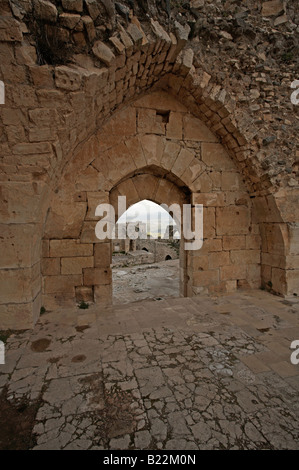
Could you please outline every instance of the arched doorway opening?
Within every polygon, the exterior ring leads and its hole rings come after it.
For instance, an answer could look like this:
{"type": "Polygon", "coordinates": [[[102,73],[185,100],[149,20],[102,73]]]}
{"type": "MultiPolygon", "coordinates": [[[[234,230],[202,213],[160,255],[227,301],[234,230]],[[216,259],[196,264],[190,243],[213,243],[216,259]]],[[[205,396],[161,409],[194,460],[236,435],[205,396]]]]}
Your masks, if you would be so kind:
{"type": "Polygon", "coordinates": [[[112,255],[113,304],[121,304],[140,300],[173,297],[180,297],[180,235],[181,229],[177,225],[174,219],[168,211],[160,205],[150,200],[143,200],[130,206],[119,218],[115,226],[112,255]],[[116,245],[124,248],[120,255],[114,249],[116,245]],[[165,260],[174,260],[171,264],[166,265],[165,260]],[[171,250],[172,256],[168,255],[171,250]]]}

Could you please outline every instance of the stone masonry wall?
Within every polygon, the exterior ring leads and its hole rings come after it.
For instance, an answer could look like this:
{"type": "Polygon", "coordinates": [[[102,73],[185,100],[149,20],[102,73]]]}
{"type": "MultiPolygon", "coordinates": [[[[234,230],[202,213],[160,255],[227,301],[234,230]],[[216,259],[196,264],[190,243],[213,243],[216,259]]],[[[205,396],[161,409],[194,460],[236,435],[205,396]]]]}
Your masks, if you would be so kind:
{"type": "MultiPolygon", "coordinates": [[[[134,175],[138,198],[160,199],[159,192],[167,180],[173,185],[171,200],[203,201],[208,223],[208,265],[196,265],[206,254],[202,249],[199,256],[182,256],[181,277],[189,295],[208,289],[234,288],[245,283],[257,285],[259,259],[250,251],[257,251],[258,235],[261,236],[261,282],[264,287],[280,295],[297,296],[299,286],[299,216],[298,151],[296,145],[296,107],[280,112],[285,103],[287,82],[292,76],[284,76],[279,110],[271,97],[280,90],[278,85],[270,89],[268,77],[281,76],[274,59],[254,76],[261,97],[251,93],[250,85],[243,94],[244,99],[235,92],[238,83],[248,83],[240,56],[236,68],[241,72],[233,83],[219,75],[223,65],[215,60],[212,68],[208,59],[208,49],[215,56],[210,44],[206,44],[207,61],[203,61],[197,46],[201,39],[192,38],[189,13],[158,12],[145,1],[143,14],[140,6],[119,12],[110,1],[1,0],[0,29],[0,78],[5,84],[5,103],[0,105],[0,213],[1,219],[0,328],[25,328],[34,326],[44,300],[54,305],[62,299],[74,300],[77,288],[92,290],[96,301],[106,301],[110,294],[110,244],[100,244],[94,240],[94,208],[99,202],[110,201],[115,187],[131,191],[131,183],[126,184],[134,175]],[[176,98],[176,109],[163,104],[163,93],[176,98]],[[250,100],[263,100],[266,107],[257,109],[250,108],[250,100]],[[233,273],[233,267],[238,265],[242,254],[244,272],[233,273]],[[215,267],[212,253],[226,252],[215,267]],[[225,237],[235,237],[236,245],[224,244],[225,237]],[[237,234],[234,224],[237,215],[241,219],[237,234]],[[150,188],[158,194],[143,189],[145,177],[150,188]],[[150,102],[157,92],[159,104],[150,102]],[[285,130],[278,125],[283,114],[285,130]],[[229,268],[231,277],[225,278],[225,268],[229,268]]],[[[282,31],[274,34],[285,44],[293,41],[292,32],[278,25],[282,31]]],[[[222,50],[231,49],[231,38],[223,36],[222,50]]],[[[256,26],[259,42],[270,31],[262,32],[256,26]]],[[[192,2],[192,16],[203,7],[192,2]]],[[[243,8],[251,10],[248,1],[243,8]]],[[[272,15],[268,28],[273,28],[272,15]]]]}

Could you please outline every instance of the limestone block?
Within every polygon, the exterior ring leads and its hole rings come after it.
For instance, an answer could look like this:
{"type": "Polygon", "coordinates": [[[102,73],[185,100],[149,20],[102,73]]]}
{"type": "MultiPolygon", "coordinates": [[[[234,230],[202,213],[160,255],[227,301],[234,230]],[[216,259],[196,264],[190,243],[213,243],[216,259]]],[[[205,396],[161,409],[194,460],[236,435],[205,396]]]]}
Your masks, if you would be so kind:
{"type": "Polygon", "coordinates": [[[282,15],[285,11],[284,1],[282,0],[273,0],[271,1],[263,2],[262,7],[262,16],[268,17],[269,16],[277,16],[282,15]]]}
{"type": "Polygon", "coordinates": [[[167,33],[159,23],[158,21],[154,21],[151,17],[151,28],[153,32],[157,39],[162,40],[162,41],[170,46],[172,43],[170,36],[167,33]]]}
{"type": "Polygon", "coordinates": [[[82,256],[86,257],[93,256],[93,244],[81,244],[78,240],[72,239],[66,239],[64,240],[50,240],[50,257],[71,257],[82,256]]]}
{"type": "Polygon", "coordinates": [[[25,132],[23,127],[17,126],[7,126],[6,129],[7,138],[10,143],[14,144],[25,141],[26,139],[25,132]]]}
{"type": "Polygon", "coordinates": [[[237,191],[243,188],[243,183],[242,181],[239,173],[231,171],[227,172],[224,171],[222,174],[222,180],[221,185],[223,190],[226,191],[237,191]]]}
{"type": "Polygon", "coordinates": [[[230,258],[233,264],[239,265],[246,264],[246,265],[251,264],[259,264],[260,262],[261,257],[260,252],[259,250],[235,250],[230,252],[230,258]]]}
{"type": "Polygon", "coordinates": [[[77,176],[75,184],[76,184],[76,189],[79,191],[87,191],[85,190],[94,191],[98,191],[101,189],[103,181],[103,176],[97,169],[90,165],[87,168],[78,175],[77,176]]]}
{"type": "Polygon", "coordinates": [[[152,134],[148,134],[140,137],[140,141],[147,164],[148,165],[155,165],[159,166],[163,155],[164,147],[164,140],[159,136],[152,134]]]}
{"type": "Polygon", "coordinates": [[[246,279],[247,279],[249,283],[251,288],[260,288],[261,284],[261,267],[258,263],[257,265],[252,264],[247,266],[247,275],[246,279]]]}
{"type": "Polygon", "coordinates": [[[38,260],[39,254],[39,239],[40,233],[35,225],[25,224],[12,224],[8,225],[0,224],[0,231],[1,235],[0,240],[1,266],[3,268],[11,268],[30,267],[38,260]]]}
{"type": "Polygon", "coordinates": [[[218,207],[225,206],[225,196],[223,192],[213,192],[209,193],[193,193],[192,196],[192,205],[198,204],[202,204],[203,206],[210,207],[218,207]]]}
{"type": "Polygon", "coordinates": [[[82,31],[83,31],[83,23],[81,19],[81,15],[69,13],[63,13],[59,15],[59,21],[62,26],[71,30],[82,31]]]}
{"type": "Polygon", "coordinates": [[[282,222],[282,216],[278,209],[277,205],[272,195],[268,197],[256,197],[252,200],[253,204],[253,212],[254,218],[252,219],[256,222],[261,222],[265,223],[270,222],[282,222]]]}
{"type": "Polygon", "coordinates": [[[194,192],[198,192],[200,191],[203,193],[209,193],[214,189],[213,186],[213,182],[211,177],[213,173],[202,172],[199,177],[194,180],[189,186],[190,190],[194,192]]]}
{"type": "MultiPolygon", "coordinates": [[[[246,235],[248,236],[242,235],[233,235],[229,236],[225,235],[227,236],[223,236],[223,249],[228,251],[232,250],[236,250],[245,249],[245,248],[249,249],[250,242],[249,241],[247,246],[246,237],[251,236],[252,235],[246,235]]],[[[256,250],[260,247],[255,247],[256,250]]]]}
{"type": "Polygon", "coordinates": [[[218,252],[210,253],[209,256],[209,268],[211,269],[215,269],[222,266],[227,266],[231,264],[230,261],[230,259],[229,252],[218,252]]]}
{"type": "Polygon", "coordinates": [[[285,294],[287,293],[286,271],[284,269],[274,268],[276,267],[272,268],[271,277],[271,284],[272,282],[271,288],[273,291],[278,293],[285,294]]]}
{"type": "Polygon", "coordinates": [[[115,58],[115,56],[112,51],[107,45],[100,41],[97,41],[94,45],[92,49],[93,52],[96,57],[105,64],[105,65],[110,66],[115,58]]]}
{"type": "Polygon", "coordinates": [[[75,286],[78,286],[82,284],[82,275],[59,275],[57,276],[45,276],[43,280],[43,292],[46,294],[69,293],[75,293],[75,286]]]}
{"type": "MultiPolygon", "coordinates": [[[[116,114],[103,126],[102,131],[98,135],[99,139],[101,138],[101,134],[105,135],[114,136],[125,136],[127,137],[136,134],[136,111],[133,107],[129,107],[122,110],[116,114]]],[[[115,144],[115,138],[111,137],[111,142],[115,144]]]]}
{"type": "Polygon", "coordinates": [[[132,40],[134,45],[139,46],[142,44],[143,40],[143,35],[142,33],[136,24],[132,24],[131,22],[127,28],[127,32],[132,40]]]}
{"type": "Polygon", "coordinates": [[[163,111],[169,111],[186,113],[188,111],[186,107],[172,96],[167,93],[163,91],[156,91],[148,94],[140,98],[134,102],[134,106],[138,108],[148,108],[163,111]]]}
{"type": "Polygon", "coordinates": [[[261,255],[261,259],[262,265],[266,265],[283,269],[286,267],[286,260],[285,256],[271,253],[266,253],[262,252],[261,255]]]}
{"type": "Polygon", "coordinates": [[[220,238],[207,238],[209,239],[204,239],[202,248],[201,249],[199,253],[202,254],[206,254],[212,252],[217,252],[222,251],[222,239],[220,238]]]}
{"type": "Polygon", "coordinates": [[[186,170],[188,168],[194,157],[194,153],[189,150],[184,148],[182,148],[180,152],[171,169],[172,173],[177,176],[180,177],[186,170]]]}
{"type": "Polygon", "coordinates": [[[220,279],[225,281],[228,280],[232,280],[245,279],[247,274],[246,267],[245,263],[242,265],[238,265],[222,266],[220,269],[220,279]]]}
{"type": "MultiPolygon", "coordinates": [[[[184,140],[194,140],[204,142],[217,142],[218,140],[214,134],[210,131],[204,123],[190,114],[186,114],[183,118],[184,130],[184,140]]],[[[216,148],[218,147],[213,147],[216,148]]]]}
{"type": "Polygon", "coordinates": [[[53,141],[57,139],[57,135],[56,134],[52,129],[48,128],[29,128],[29,141],[32,142],[44,142],[53,141]]]}
{"type": "Polygon", "coordinates": [[[107,285],[111,284],[112,280],[112,272],[110,268],[87,268],[83,270],[84,275],[83,277],[84,281],[84,285],[88,286],[97,285],[107,285]]]}
{"type": "Polygon", "coordinates": [[[16,20],[15,19],[8,16],[0,16],[0,41],[5,42],[13,42],[17,41],[19,42],[23,40],[23,36],[20,23],[16,20]]]}
{"type": "Polygon", "coordinates": [[[202,145],[202,159],[204,163],[209,166],[216,170],[235,170],[235,165],[234,163],[224,148],[221,144],[212,143],[208,143],[204,142],[202,145]]]}
{"type": "Polygon", "coordinates": [[[84,267],[85,268],[92,268],[94,264],[94,260],[92,256],[90,257],[73,257],[61,258],[61,274],[65,275],[72,274],[81,274],[84,267]]]}
{"type": "Polygon", "coordinates": [[[207,271],[209,268],[209,259],[208,255],[204,255],[202,256],[193,256],[190,260],[191,265],[193,270],[193,272],[200,271],[207,271]]]}
{"type": "Polygon", "coordinates": [[[219,271],[217,270],[208,270],[206,271],[202,271],[194,272],[193,275],[193,286],[197,287],[198,286],[210,286],[219,282],[219,271]]]}
{"type": "Polygon", "coordinates": [[[10,182],[1,182],[1,188],[0,209],[1,219],[3,223],[34,223],[38,221],[39,214],[39,196],[44,185],[43,183],[36,182],[32,183],[22,182],[10,182]]]}
{"type": "Polygon", "coordinates": [[[57,87],[60,88],[70,91],[74,91],[80,89],[82,82],[82,75],[78,71],[66,66],[59,66],[55,68],[55,82],[57,87]]]}
{"type": "Polygon", "coordinates": [[[88,12],[90,16],[93,20],[96,20],[100,14],[101,13],[100,10],[97,0],[85,0],[85,2],[88,12]]]}
{"type": "Polygon", "coordinates": [[[55,275],[59,275],[60,273],[60,258],[43,258],[41,264],[41,270],[42,274],[46,276],[55,275]]]}
{"type": "Polygon", "coordinates": [[[79,13],[83,11],[83,0],[62,0],[62,5],[65,10],[70,11],[74,11],[79,12],[79,13]]]}
{"type": "Polygon", "coordinates": [[[58,122],[59,124],[59,117],[58,113],[56,109],[38,108],[34,109],[29,110],[29,117],[30,121],[37,126],[42,127],[48,127],[55,126],[58,122]]]}
{"type": "Polygon", "coordinates": [[[161,160],[161,164],[164,169],[169,170],[171,169],[181,149],[180,145],[171,141],[166,141],[163,153],[161,160]]]}
{"type": "Polygon", "coordinates": [[[43,258],[48,257],[49,257],[49,249],[50,251],[49,244],[49,240],[42,240],[42,244],[41,242],[42,248],[41,255],[43,258]]]}
{"type": "Polygon", "coordinates": [[[157,119],[157,114],[155,110],[151,109],[144,109],[142,108],[137,110],[138,131],[141,133],[151,133],[161,135],[165,135],[165,124],[161,122],[157,119]]]}
{"type": "Polygon", "coordinates": [[[34,300],[26,303],[22,302],[22,303],[0,304],[0,329],[7,330],[17,330],[32,329],[34,326],[39,316],[41,305],[41,295],[39,294],[34,300]]]}
{"type": "Polygon", "coordinates": [[[125,141],[125,144],[129,151],[136,167],[138,169],[140,169],[146,166],[146,161],[140,141],[139,135],[134,137],[129,138],[131,139],[125,141]]]}
{"type": "Polygon", "coordinates": [[[143,37],[142,43],[141,44],[143,47],[148,45],[149,43],[149,42],[145,33],[143,30],[141,25],[137,17],[135,16],[134,15],[131,19],[131,22],[137,26],[141,33],[143,37]]]}
{"type": "Polygon", "coordinates": [[[45,0],[33,0],[34,14],[36,18],[42,20],[52,22],[56,22],[58,13],[57,9],[54,4],[49,1],[45,0]]]}
{"type": "MultiPolygon", "coordinates": [[[[134,184],[134,178],[123,181],[125,182],[120,183],[117,187],[118,194],[126,197],[126,201],[127,207],[128,207],[137,202],[139,202],[139,197],[136,188],[134,184]]],[[[117,208],[116,211],[117,213],[117,208]]]]}
{"type": "Polygon", "coordinates": [[[155,200],[155,196],[157,191],[159,180],[159,178],[149,174],[142,174],[134,177],[134,184],[136,188],[140,200],[147,199],[151,200],[155,200]]]}
{"type": "Polygon", "coordinates": [[[111,42],[115,49],[118,54],[121,54],[125,52],[125,47],[123,43],[122,43],[118,37],[114,36],[113,36],[109,38],[110,43],[111,42]]]}
{"type": "Polygon", "coordinates": [[[108,305],[112,303],[112,285],[102,285],[100,286],[94,286],[94,294],[95,302],[98,304],[104,305],[108,305]]]}
{"type": "Polygon", "coordinates": [[[180,113],[170,112],[169,119],[169,121],[166,126],[166,134],[167,138],[174,139],[182,140],[183,134],[183,127],[182,114],[180,113]]]}
{"type": "Polygon", "coordinates": [[[216,219],[215,218],[215,208],[211,207],[204,207],[203,212],[203,236],[208,239],[210,238],[214,238],[215,236],[216,219]]]}
{"type": "Polygon", "coordinates": [[[96,236],[95,230],[97,221],[86,221],[83,223],[83,227],[81,233],[80,240],[81,244],[100,243],[103,241],[99,240],[96,236]]]}
{"type": "Polygon", "coordinates": [[[76,301],[79,302],[92,302],[94,301],[94,297],[93,288],[91,287],[83,286],[79,286],[75,288],[75,293],[76,301]]]}
{"type": "Polygon", "coordinates": [[[242,206],[238,207],[228,206],[230,207],[226,207],[216,208],[216,229],[217,235],[240,235],[249,233],[250,221],[250,213],[247,208],[242,206]]]}
{"type": "Polygon", "coordinates": [[[288,226],[289,238],[289,253],[292,254],[299,254],[299,224],[293,224],[295,225],[290,225],[288,226]]]}
{"type": "Polygon", "coordinates": [[[111,242],[107,242],[107,243],[96,244],[94,248],[94,266],[97,268],[103,268],[110,267],[112,260],[111,246],[111,242]]]}
{"type": "Polygon", "coordinates": [[[169,34],[169,35],[171,42],[171,44],[168,53],[167,52],[166,62],[170,62],[171,63],[175,61],[176,57],[177,44],[177,40],[175,36],[171,31],[169,34]]]}
{"type": "Polygon", "coordinates": [[[286,273],[286,279],[287,285],[286,294],[298,297],[299,293],[299,269],[295,269],[293,270],[287,270],[286,273]]]}
{"type": "Polygon", "coordinates": [[[135,167],[134,161],[127,147],[123,142],[107,151],[107,155],[104,157],[109,159],[106,162],[108,173],[108,178],[114,185],[119,182],[121,178],[128,176],[132,172],[136,170],[136,165],[135,167]]]}
{"type": "Polygon", "coordinates": [[[133,47],[133,42],[129,35],[126,32],[122,26],[120,24],[120,30],[119,35],[120,33],[120,38],[125,47],[126,51],[126,53],[128,57],[132,55],[133,47]]]}
{"type": "Polygon", "coordinates": [[[75,296],[74,291],[70,292],[57,293],[47,294],[43,294],[42,297],[42,304],[48,311],[64,308],[70,307],[74,308],[75,300],[75,296]]]}
{"type": "Polygon", "coordinates": [[[79,202],[75,203],[70,200],[62,198],[54,201],[48,215],[45,228],[45,236],[48,238],[75,238],[79,237],[86,212],[86,202],[79,202]]]}
{"type": "Polygon", "coordinates": [[[81,17],[86,31],[88,36],[89,41],[93,41],[96,37],[96,30],[92,18],[88,16],[83,16],[81,17]]]}
{"type": "Polygon", "coordinates": [[[193,49],[189,48],[187,49],[182,51],[178,57],[175,65],[174,70],[178,69],[181,75],[186,76],[190,71],[192,67],[193,63],[194,54],[193,49]]]}
{"type": "Polygon", "coordinates": [[[248,193],[244,191],[226,191],[225,196],[225,200],[227,205],[242,205],[249,206],[250,204],[250,199],[248,193]]]}
{"type": "Polygon", "coordinates": [[[99,191],[91,191],[93,192],[88,191],[87,194],[88,210],[86,215],[85,220],[98,220],[98,218],[95,214],[96,209],[98,205],[103,204],[109,203],[109,197],[108,193],[103,192],[99,191]]]}
{"type": "Polygon", "coordinates": [[[283,255],[287,253],[289,244],[289,238],[288,229],[285,224],[267,224],[266,229],[266,233],[267,251],[270,253],[274,253],[283,255]]]}
{"type": "Polygon", "coordinates": [[[36,64],[37,60],[36,48],[35,47],[30,45],[23,42],[22,44],[16,47],[16,51],[15,53],[17,62],[21,65],[32,65],[36,64]]]}
{"type": "Polygon", "coordinates": [[[13,146],[13,153],[17,155],[33,155],[38,154],[51,153],[52,149],[51,144],[47,142],[48,143],[20,143],[13,146]]]}
{"type": "Polygon", "coordinates": [[[251,235],[246,235],[246,249],[250,249],[257,250],[261,248],[261,238],[259,234],[249,234],[251,235]]]}
{"type": "Polygon", "coordinates": [[[203,173],[205,169],[205,165],[196,157],[195,156],[189,165],[189,166],[182,175],[181,178],[191,190],[192,183],[196,181],[197,179],[199,182],[199,176],[203,173]]]}
{"type": "Polygon", "coordinates": [[[156,197],[156,201],[158,201],[161,203],[169,205],[174,202],[174,193],[175,187],[169,180],[165,179],[160,179],[158,185],[155,197],[156,197]]]}
{"type": "Polygon", "coordinates": [[[175,33],[177,41],[177,47],[176,51],[175,56],[177,56],[183,48],[187,42],[191,29],[189,25],[182,26],[179,22],[175,21],[174,25],[175,27],[175,33]]]}
{"type": "Polygon", "coordinates": [[[32,301],[38,293],[40,289],[40,268],[39,264],[28,268],[10,269],[0,270],[0,302],[4,304],[15,303],[27,303],[32,301]]]}

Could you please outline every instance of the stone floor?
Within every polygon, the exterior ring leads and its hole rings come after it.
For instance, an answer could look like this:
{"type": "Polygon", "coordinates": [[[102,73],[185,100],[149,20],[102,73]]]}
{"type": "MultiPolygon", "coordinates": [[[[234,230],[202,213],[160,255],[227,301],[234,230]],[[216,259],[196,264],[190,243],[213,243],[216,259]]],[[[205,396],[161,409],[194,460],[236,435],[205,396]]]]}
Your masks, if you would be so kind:
{"type": "Polygon", "coordinates": [[[179,283],[179,259],[171,260],[148,264],[143,264],[139,266],[123,267],[114,267],[112,271],[113,279],[113,304],[122,304],[141,300],[170,297],[179,297],[180,288],[179,283]]]}
{"type": "Polygon", "coordinates": [[[101,310],[91,307],[87,310],[73,309],[43,314],[34,331],[10,336],[6,346],[6,366],[0,366],[0,388],[12,404],[27,400],[27,404],[36,403],[38,409],[32,428],[32,449],[254,449],[299,449],[299,365],[291,365],[291,341],[299,339],[299,303],[287,301],[261,291],[253,291],[213,298],[182,298],[140,302],[101,310]]]}

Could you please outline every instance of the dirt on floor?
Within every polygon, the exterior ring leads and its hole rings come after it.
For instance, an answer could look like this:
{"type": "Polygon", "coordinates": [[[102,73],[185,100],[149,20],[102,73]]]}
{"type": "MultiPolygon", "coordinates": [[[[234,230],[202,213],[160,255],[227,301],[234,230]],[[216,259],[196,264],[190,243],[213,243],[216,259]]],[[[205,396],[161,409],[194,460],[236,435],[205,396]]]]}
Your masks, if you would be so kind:
{"type": "Polygon", "coordinates": [[[179,259],[175,260],[170,260],[157,263],[147,264],[130,267],[117,267],[113,268],[113,304],[121,304],[148,299],[160,300],[166,298],[180,296],[179,289],[179,259]]]}
{"type": "Polygon", "coordinates": [[[0,429],[0,450],[27,450],[31,448],[35,445],[35,440],[32,433],[35,423],[35,418],[40,405],[39,399],[30,403],[25,399],[18,401],[14,401],[8,400],[7,393],[7,388],[4,388],[0,396],[0,420],[1,424],[0,429]]]}

